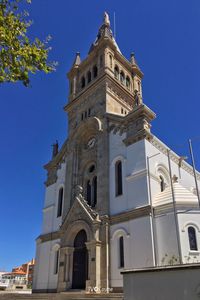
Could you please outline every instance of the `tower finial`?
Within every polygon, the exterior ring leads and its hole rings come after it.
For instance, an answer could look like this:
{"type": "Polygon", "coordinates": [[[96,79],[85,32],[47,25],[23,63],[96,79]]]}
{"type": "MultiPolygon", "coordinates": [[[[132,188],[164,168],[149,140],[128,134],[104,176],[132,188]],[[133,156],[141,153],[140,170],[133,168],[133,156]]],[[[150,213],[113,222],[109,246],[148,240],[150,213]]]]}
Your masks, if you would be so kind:
{"type": "Polygon", "coordinates": [[[81,61],[80,54],[80,52],[76,52],[75,60],[74,61],[73,66],[77,66],[80,65],[81,61]]]}
{"type": "Polygon", "coordinates": [[[105,25],[109,26],[110,28],[110,23],[109,16],[107,12],[104,12],[104,19],[103,20],[105,25]]]}

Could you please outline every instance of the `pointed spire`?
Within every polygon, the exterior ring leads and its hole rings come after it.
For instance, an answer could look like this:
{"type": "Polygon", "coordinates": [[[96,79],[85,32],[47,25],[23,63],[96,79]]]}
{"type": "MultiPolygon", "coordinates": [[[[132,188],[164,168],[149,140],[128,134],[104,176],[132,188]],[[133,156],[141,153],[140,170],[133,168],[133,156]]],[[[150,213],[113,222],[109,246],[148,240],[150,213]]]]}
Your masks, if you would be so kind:
{"type": "Polygon", "coordinates": [[[104,38],[107,39],[111,40],[117,49],[117,51],[121,53],[121,52],[113,36],[112,29],[111,31],[110,25],[110,21],[109,16],[107,12],[104,12],[103,20],[103,24],[99,28],[97,36],[95,40],[92,44],[89,50],[89,54],[98,44],[100,39],[104,38]]]}
{"type": "Polygon", "coordinates": [[[76,55],[73,65],[74,66],[76,66],[80,65],[81,61],[80,54],[80,52],[77,52],[76,55]]]}

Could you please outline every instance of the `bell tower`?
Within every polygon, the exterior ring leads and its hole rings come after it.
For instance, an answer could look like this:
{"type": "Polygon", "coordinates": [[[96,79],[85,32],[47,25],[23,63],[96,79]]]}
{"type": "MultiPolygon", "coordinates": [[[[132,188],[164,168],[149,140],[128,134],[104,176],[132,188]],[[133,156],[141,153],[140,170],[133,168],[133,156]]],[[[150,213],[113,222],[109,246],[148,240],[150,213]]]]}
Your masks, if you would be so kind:
{"type": "Polygon", "coordinates": [[[102,119],[106,112],[121,116],[125,116],[131,112],[134,106],[142,103],[142,80],[143,74],[136,62],[134,54],[131,53],[129,61],[123,56],[115,40],[110,25],[109,15],[105,12],[104,15],[103,22],[98,31],[97,37],[90,47],[87,57],[82,62],[79,51],[76,54],[75,59],[71,69],[68,74],[69,84],[69,102],[65,107],[65,111],[68,112],[69,120],[69,136],[85,119],[96,116],[102,119]]]}

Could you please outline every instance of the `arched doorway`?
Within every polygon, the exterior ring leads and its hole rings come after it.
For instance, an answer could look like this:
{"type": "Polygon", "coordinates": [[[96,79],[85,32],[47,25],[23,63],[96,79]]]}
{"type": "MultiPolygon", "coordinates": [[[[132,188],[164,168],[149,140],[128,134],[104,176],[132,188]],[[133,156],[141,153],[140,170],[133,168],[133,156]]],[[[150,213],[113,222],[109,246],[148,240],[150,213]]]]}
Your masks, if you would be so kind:
{"type": "Polygon", "coordinates": [[[87,236],[85,230],[80,230],[77,234],[74,240],[74,245],[73,264],[73,269],[72,288],[75,289],[85,289],[87,277],[88,275],[88,254],[87,249],[85,244],[87,241],[87,236]]]}

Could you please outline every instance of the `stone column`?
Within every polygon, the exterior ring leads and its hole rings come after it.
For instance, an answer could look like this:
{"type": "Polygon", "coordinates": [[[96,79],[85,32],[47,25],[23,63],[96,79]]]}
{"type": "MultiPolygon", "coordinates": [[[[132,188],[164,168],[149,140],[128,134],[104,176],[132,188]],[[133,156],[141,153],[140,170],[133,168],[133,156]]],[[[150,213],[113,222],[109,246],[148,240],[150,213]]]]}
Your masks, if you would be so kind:
{"type": "Polygon", "coordinates": [[[73,259],[73,254],[74,248],[72,247],[64,247],[60,249],[60,255],[59,270],[58,279],[57,292],[60,292],[65,291],[70,288],[71,288],[72,282],[72,277],[73,259]]]}
{"type": "Polygon", "coordinates": [[[100,276],[101,274],[100,269],[101,271],[101,241],[100,241],[92,240],[94,241],[87,242],[86,245],[88,252],[88,275],[88,279],[86,282],[86,289],[87,291],[91,291],[100,292],[101,284],[100,276]]]}

